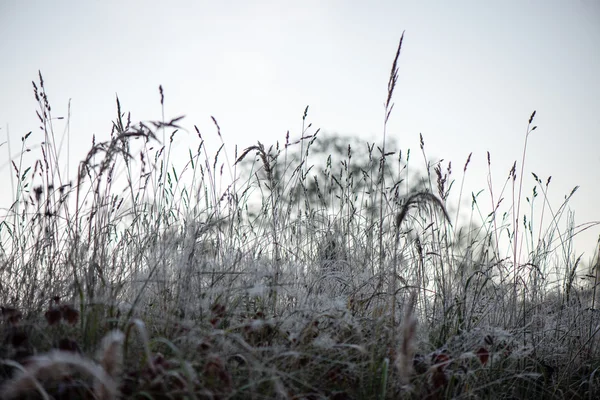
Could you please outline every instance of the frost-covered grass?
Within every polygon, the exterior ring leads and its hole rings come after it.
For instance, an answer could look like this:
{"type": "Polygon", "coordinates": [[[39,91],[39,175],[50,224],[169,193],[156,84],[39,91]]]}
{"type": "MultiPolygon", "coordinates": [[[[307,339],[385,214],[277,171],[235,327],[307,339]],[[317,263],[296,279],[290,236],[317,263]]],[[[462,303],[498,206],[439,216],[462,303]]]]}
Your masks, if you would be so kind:
{"type": "MultiPolygon", "coordinates": [[[[584,267],[571,246],[575,231],[565,203],[554,209],[546,198],[549,182],[536,177],[534,193],[521,193],[528,174],[513,166],[501,192],[494,193],[489,153],[490,178],[487,194],[462,194],[468,159],[456,179],[450,165],[427,160],[423,138],[420,147],[427,166],[421,175],[409,168],[410,152],[401,152],[384,135],[379,145],[323,136],[308,124],[305,111],[303,131],[269,147],[259,143],[229,157],[224,145],[211,155],[199,130],[186,158],[172,151],[173,138],[179,133],[180,118],[135,125],[119,106],[109,141],[95,141],[71,182],[60,171],[61,140],[55,138],[50,106],[41,76],[34,88],[41,130],[22,139],[21,157],[11,164],[15,202],[7,207],[0,223],[0,302],[2,306],[0,380],[1,398],[19,398],[36,393],[39,398],[248,398],[333,399],[416,398],[595,398],[600,396],[597,295],[598,267],[584,267]],[[454,209],[448,198],[456,190],[460,203],[470,196],[471,209],[454,209]],[[38,162],[24,166],[30,149],[40,149],[38,162]],[[520,203],[542,212],[521,211],[520,203]]],[[[386,104],[388,118],[392,110],[401,42],[392,67],[386,104]]],[[[526,136],[534,130],[532,114],[526,136]]],[[[216,119],[215,135],[222,140],[216,119]]]]}

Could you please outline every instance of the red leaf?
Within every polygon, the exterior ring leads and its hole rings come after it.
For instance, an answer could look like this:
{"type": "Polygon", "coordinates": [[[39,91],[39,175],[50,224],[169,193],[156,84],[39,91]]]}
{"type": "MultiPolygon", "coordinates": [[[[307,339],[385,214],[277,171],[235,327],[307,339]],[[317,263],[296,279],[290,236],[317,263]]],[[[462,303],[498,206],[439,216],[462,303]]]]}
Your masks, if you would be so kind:
{"type": "Polygon", "coordinates": [[[482,365],[486,365],[489,359],[489,352],[486,348],[482,347],[477,350],[476,354],[478,357],[482,365]]]}
{"type": "Polygon", "coordinates": [[[45,317],[49,325],[53,325],[61,321],[62,316],[61,311],[56,307],[52,307],[45,313],[45,317]]]}
{"type": "Polygon", "coordinates": [[[73,306],[69,305],[62,305],[61,309],[63,318],[68,322],[68,323],[73,324],[77,323],[79,318],[79,311],[76,310],[73,306]]]}
{"type": "Polygon", "coordinates": [[[439,365],[439,368],[442,369],[450,362],[450,358],[447,354],[441,353],[440,354],[436,354],[433,358],[433,363],[439,365]]]}
{"type": "Polygon", "coordinates": [[[445,373],[441,367],[437,367],[434,371],[431,377],[431,379],[434,389],[438,390],[441,388],[445,388],[448,383],[448,379],[445,373]]]}

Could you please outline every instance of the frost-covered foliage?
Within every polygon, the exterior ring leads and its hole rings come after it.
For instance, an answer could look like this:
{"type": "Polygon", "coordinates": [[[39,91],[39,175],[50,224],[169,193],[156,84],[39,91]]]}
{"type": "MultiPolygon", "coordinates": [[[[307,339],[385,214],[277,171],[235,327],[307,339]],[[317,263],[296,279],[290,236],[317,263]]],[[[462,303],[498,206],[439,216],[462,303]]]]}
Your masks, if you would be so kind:
{"type": "MultiPolygon", "coordinates": [[[[598,379],[600,318],[597,305],[598,266],[586,268],[570,247],[574,234],[572,218],[561,228],[567,202],[560,206],[543,238],[534,234],[545,222],[520,215],[515,202],[502,215],[504,193],[489,192],[494,209],[487,215],[477,195],[472,195],[472,212],[466,225],[456,226],[460,219],[448,198],[455,182],[451,164],[430,161],[421,175],[408,169],[410,154],[384,138],[379,144],[319,134],[308,124],[294,137],[268,147],[260,143],[237,153],[230,163],[224,144],[212,155],[197,127],[198,141],[185,162],[170,151],[181,120],[133,124],[119,106],[109,141],[95,142],[72,181],[61,174],[50,107],[41,76],[35,89],[43,135],[40,158],[29,168],[23,163],[35,135],[22,137],[22,159],[14,162],[15,199],[0,223],[0,298],[3,334],[1,378],[5,395],[18,396],[18,390],[56,396],[111,398],[118,396],[164,398],[324,398],[347,399],[382,398],[579,398],[600,396],[598,379]],[[535,244],[525,256],[514,243],[521,237],[535,244]],[[93,362],[94,352],[104,336],[103,352],[93,362]],[[525,217],[525,227],[512,223],[525,217]]],[[[400,45],[393,64],[386,109],[390,116],[400,45]]],[[[548,184],[534,175],[535,187],[530,203],[541,193],[546,207],[548,184]]],[[[523,176],[514,165],[507,181],[523,185],[523,176]]],[[[531,116],[527,136],[535,129],[531,116]]],[[[421,137],[421,150],[426,161],[425,144],[421,137]]],[[[460,179],[468,172],[466,161],[460,179]]]]}

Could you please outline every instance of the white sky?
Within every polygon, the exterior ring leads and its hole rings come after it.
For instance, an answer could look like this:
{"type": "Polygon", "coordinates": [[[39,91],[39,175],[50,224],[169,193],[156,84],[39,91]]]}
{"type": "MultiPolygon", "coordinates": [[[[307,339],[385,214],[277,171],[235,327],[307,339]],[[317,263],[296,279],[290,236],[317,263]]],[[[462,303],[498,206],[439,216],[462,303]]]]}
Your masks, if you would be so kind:
{"type": "MultiPolygon", "coordinates": [[[[491,151],[496,191],[501,188],[513,162],[521,159],[527,121],[534,109],[538,128],[530,137],[525,170],[525,194],[533,187],[532,171],[545,180],[550,174],[554,209],[576,184],[582,186],[572,203],[577,223],[600,220],[600,1],[471,1],[441,2],[304,0],[300,2],[282,1],[1,1],[0,10],[0,144],[6,140],[8,126],[15,154],[21,136],[32,130],[39,135],[31,84],[41,69],[55,116],[66,116],[68,100],[72,99],[71,140],[71,166],[90,148],[92,134],[106,141],[115,115],[115,92],[119,95],[123,109],[132,112],[133,121],[160,119],[159,83],[165,88],[167,118],[186,114],[183,124],[191,132],[195,123],[206,136],[216,135],[209,116],[216,116],[226,142],[243,148],[254,143],[283,141],[287,130],[297,137],[305,105],[310,105],[309,121],[326,132],[354,135],[377,141],[381,139],[384,103],[391,64],[401,32],[406,31],[400,62],[394,112],[388,130],[404,150],[411,148],[414,160],[419,160],[419,132],[423,133],[429,158],[452,160],[457,181],[468,154],[473,152],[464,198],[469,199],[469,192],[486,188],[486,151],[491,151]]],[[[581,237],[579,250],[591,255],[600,230],[596,226],[581,237]]],[[[8,188],[10,169],[5,145],[0,148],[0,187],[8,188]]],[[[9,190],[3,191],[1,208],[8,207],[9,190]]],[[[65,121],[56,121],[56,132],[62,132],[65,121]]],[[[179,138],[186,150],[186,135],[179,138]]]]}

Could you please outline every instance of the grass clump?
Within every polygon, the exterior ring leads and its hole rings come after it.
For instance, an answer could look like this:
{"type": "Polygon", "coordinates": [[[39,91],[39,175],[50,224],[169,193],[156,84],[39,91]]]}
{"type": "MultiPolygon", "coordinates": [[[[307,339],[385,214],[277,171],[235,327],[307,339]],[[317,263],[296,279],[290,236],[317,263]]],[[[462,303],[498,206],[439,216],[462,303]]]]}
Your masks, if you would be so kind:
{"type": "MultiPolygon", "coordinates": [[[[533,221],[520,210],[524,173],[513,165],[500,195],[493,191],[489,153],[491,213],[482,212],[481,194],[473,194],[466,225],[459,210],[452,211],[449,197],[455,180],[451,165],[427,160],[423,136],[420,147],[427,165],[423,174],[413,174],[409,167],[410,151],[403,153],[385,136],[398,74],[401,39],[389,79],[382,144],[361,143],[354,139],[323,136],[307,122],[308,106],[304,113],[301,135],[269,146],[259,142],[238,152],[230,163],[217,121],[213,118],[220,148],[210,156],[203,134],[194,126],[198,141],[185,161],[171,152],[174,137],[181,133],[181,118],[134,124],[119,104],[109,141],[95,141],[72,180],[60,168],[61,141],[55,140],[52,111],[41,74],[34,88],[42,138],[39,160],[26,167],[32,133],[22,137],[21,157],[12,163],[14,199],[0,222],[0,291],[2,344],[0,358],[0,393],[3,398],[275,398],[303,399],[468,398],[593,398],[599,395],[597,370],[599,364],[597,299],[598,265],[585,269],[571,247],[575,229],[565,201],[555,212],[547,200],[550,178],[545,183],[534,173],[535,187],[526,200],[533,211],[535,199],[542,197],[542,218],[533,221]],[[503,214],[501,203],[512,196],[512,203],[503,214]]],[[[470,156],[463,170],[459,203],[470,156]]],[[[532,113],[526,137],[534,130],[532,113]]]]}

